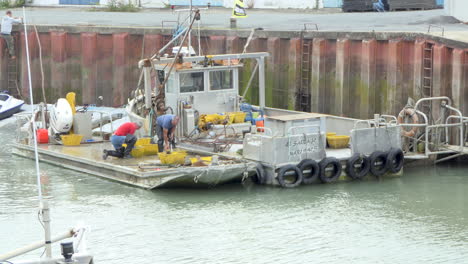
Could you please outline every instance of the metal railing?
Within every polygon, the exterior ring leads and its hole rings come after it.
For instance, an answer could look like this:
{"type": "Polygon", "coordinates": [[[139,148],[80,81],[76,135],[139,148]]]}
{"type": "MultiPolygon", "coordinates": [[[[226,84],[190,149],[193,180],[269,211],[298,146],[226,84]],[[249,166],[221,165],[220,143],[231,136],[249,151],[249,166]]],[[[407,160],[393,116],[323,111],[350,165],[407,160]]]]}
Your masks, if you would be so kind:
{"type": "Polygon", "coordinates": [[[100,115],[99,122],[100,135],[104,140],[104,134],[103,129],[102,129],[105,124],[102,122],[106,120],[103,119],[104,116],[108,116],[111,130],[110,129],[111,133],[114,131],[113,126],[113,121],[112,114],[111,112],[98,110],[88,109],[87,112],[94,113],[96,113],[100,115]]]}
{"type": "MultiPolygon", "coordinates": [[[[378,120],[379,124],[377,125],[382,126],[394,126],[398,125],[397,120],[398,119],[394,116],[388,115],[380,115],[378,120]],[[390,121],[387,121],[387,119],[390,119],[390,121]]],[[[364,123],[368,125],[368,128],[371,128],[373,124],[375,128],[377,123],[376,119],[367,119],[365,120],[357,120],[354,124],[353,129],[359,129],[358,126],[360,124],[364,123]]]]}
{"type": "MultiPolygon", "coordinates": [[[[468,117],[463,117],[461,111],[451,106],[452,102],[451,98],[444,96],[439,97],[435,97],[423,98],[417,101],[414,108],[417,115],[423,117],[423,123],[400,123],[399,125],[403,127],[408,127],[412,128],[416,127],[420,127],[424,128],[424,155],[427,159],[430,155],[447,154],[452,154],[458,152],[462,152],[464,149],[464,124],[468,122],[468,117]],[[445,120],[445,122],[437,124],[429,124],[429,120],[426,114],[419,110],[420,105],[424,102],[428,102],[432,103],[435,101],[441,101],[440,107],[456,113],[456,115],[449,115],[445,120]],[[441,144],[436,144],[436,150],[432,151],[430,149],[430,145],[434,145],[434,144],[429,137],[430,130],[443,128],[445,132],[445,141],[441,144]],[[459,140],[459,144],[454,145],[459,147],[458,151],[442,147],[445,145],[449,145],[450,141],[449,132],[449,128],[454,127],[458,127],[460,131],[459,140]],[[449,122],[454,119],[458,119],[460,121],[456,123],[451,123],[449,122]]],[[[418,141],[421,141],[420,138],[410,138],[416,145],[418,141]]]]}

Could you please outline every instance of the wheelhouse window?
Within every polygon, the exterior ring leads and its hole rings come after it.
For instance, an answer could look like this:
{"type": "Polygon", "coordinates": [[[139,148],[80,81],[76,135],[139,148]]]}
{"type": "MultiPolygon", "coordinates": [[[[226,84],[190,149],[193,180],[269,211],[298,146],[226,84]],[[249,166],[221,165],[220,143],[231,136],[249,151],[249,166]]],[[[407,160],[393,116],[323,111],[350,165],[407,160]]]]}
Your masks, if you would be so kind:
{"type": "Polygon", "coordinates": [[[180,87],[180,93],[196,92],[200,92],[204,91],[204,77],[203,72],[190,72],[188,73],[179,73],[180,87]]]}
{"type": "Polygon", "coordinates": [[[6,101],[9,97],[6,95],[0,95],[0,101],[6,101]]]}
{"type": "Polygon", "coordinates": [[[173,94],[176,93],[177,90],[176,89],[175,74],[171,74],[168,79],[166,83],[166,92],[169,93],[173,94]]]}
{"type": "Polygon", "coordinates": [[[233,71],[231,70],[223,70],[221,71],[210,71],[209,74],[210,86],[210,90],[218,90],[233,89],[233,71]]]}

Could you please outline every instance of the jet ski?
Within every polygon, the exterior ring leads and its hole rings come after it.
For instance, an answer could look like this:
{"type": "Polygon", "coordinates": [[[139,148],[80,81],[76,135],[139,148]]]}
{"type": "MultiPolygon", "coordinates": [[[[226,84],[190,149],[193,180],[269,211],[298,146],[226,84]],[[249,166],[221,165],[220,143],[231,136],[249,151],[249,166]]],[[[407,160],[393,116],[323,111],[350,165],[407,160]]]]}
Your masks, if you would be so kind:
{"type": "Polygon", "coordinates": [[[23,102],[25,101],[17,99],[10,95],[4,92],[0,92],[0,120],[7,118],[20,111],[21,106],[25,103],[23,102]]]}

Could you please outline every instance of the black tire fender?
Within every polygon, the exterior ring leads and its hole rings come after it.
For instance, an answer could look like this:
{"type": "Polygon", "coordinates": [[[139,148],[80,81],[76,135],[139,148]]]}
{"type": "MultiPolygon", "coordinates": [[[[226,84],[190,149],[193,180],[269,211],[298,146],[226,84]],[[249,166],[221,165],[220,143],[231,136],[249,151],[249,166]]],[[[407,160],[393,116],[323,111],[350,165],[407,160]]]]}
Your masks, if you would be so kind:
{"type": "Polygon", "coordinates": [[[311,159],[304,159],[297,165],[303,175],[303,180],[301,181],[305,184],[310,184],[316,182],[319,176],[320,170],[319,166],[317,162],[311,159]],[[303,172],[306,170],[311,170],[311,172],[307,174],[303,172]]]}
{"type": "Polygon", "coordinates": [[[378,177],[384,175],[387,171],[387,155],[389,155],[385,152],[379,151],[375,151],[377,152],[372,153],[369,158],[370,160],[370,170],[372,174],[378,177]],[[377,166],[376,163],[376,162],[380,161],[384,163],[381,167],[377,166]]]}
{"type": "Polygon", "coordinates": [[[355,153],[351,158],[347,160],[346,165],[345,171],[348,176],[353,179],[361,179],[370,172],[370,166],[371,165],[369,157],[367,157],[358,153],[355,153]],[[361,163],[361,167],[360,168],[356,170],[355,164],[360,163],[361,163]]]}
{"type": "Polygon", "coordinates": [[[389,152],[387,156],[387,160],[386,164],[387,166],[387,170],[391,172],[392,173],[397,173],[403,168],[404,160],[404,154],[402,150],[400,149],[392,148],[389,152]]]}
{"type": "Polygon", "coordinates": [[[265,171],[262,164],[258,163],[257,164],[255,170],[256,174],[252,176],[252,180],[254,183],[262,185],[265,184],[266,181],[265,176],[265,171]]]}
{"type": "Polygon", "coordinates": [[[324,183],[330,183],[336,181],[340,176],[342,171],[342,167],[340,161],[337,159],[333,157],[328,157],[319,162],[319,166],[320,170],[319,176],[320,180],[324,183]],[[331,164],[333,167],[333,172],[331,176],[326,176],[326,168],[330,166],[331,164]]]}
{"type": "Polygon", "coordinates": [[[303,175],[301,170],[297,167],[297,166],[289,164],[291,165],[286,165],[280,168],[278,174],[277,179],[282,188],[293,188],[298,186],[302,183],[303,179],[303,175]],[[296,176],[296,180],[295,181],[291,183],[286,181],[285,178],[286,173],[290,171],[294,171],[296,176]]]}

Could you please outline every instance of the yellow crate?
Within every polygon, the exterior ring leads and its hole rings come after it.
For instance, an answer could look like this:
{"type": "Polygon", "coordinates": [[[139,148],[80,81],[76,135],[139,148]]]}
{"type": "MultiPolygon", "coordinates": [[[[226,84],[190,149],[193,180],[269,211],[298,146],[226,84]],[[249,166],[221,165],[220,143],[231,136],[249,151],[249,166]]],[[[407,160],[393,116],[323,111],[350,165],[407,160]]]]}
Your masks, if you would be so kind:
{"type": "MultiPolygon", "coordinates": [[[[210,156],[206,157],[200,157],[201,161],[205,161],[211,163],[212,159],[212,157],[210,156]]],[[[197,162],[197,158],[196,157],[194,158],[190,158],[191,163],[193,163],[197,162]]]]}
{"type": "Polygon", "coordinates": [[[147,155],[157,155],[158,153],[158,145],[156,144],[146,144],[141,146],[144,148],[144,154],[147,155]]]}
{"type": "Polygon", "coordinates": [[[350,139],[350,137],[349,136],[339,135],[335,135],[333,136],[329,136],[327,137],[327,141],[330,147],[336,149],[342,148],[346,148],[348,146],[350,139]]]}
{"type": "Polygon", "coordinates": [[[83,135],[76,134],[72,134],[70,135],[61,135],[61,138],[64,145],[71,146],[75,146],[80,145],[81,141],[83,137],[83,135]]]}
{"type": "Polygon", "coordinates": [[[229,117],[229,123],[243,123],[245,122],[245,118],[247,113],[245,112],[230,112],[232,113],[228,113],[229,117]]]}
{"type": "Polygon", "coordinates": [[[145,149],[143,147],[139,146],[135,146],[132,150],[131,152],[131,156],[135,158],[137,158],[141,157],[145,155],[145,149]]]}
{"type": "Polygon", "coordinates": [[[216,124],[220,123],[225,117],[225,116],[217,114],[210,114],[205,116],[205,120],[206,122],[210,122],[216,124]]]}
{"type": "Polygon", "coordinates": [[[187,152],[181,151],[182,152],[177,151],[174,151],[169,154],[163,152],[159,153],[158,152],[159,160],[160,158],[162,164],[184,164],[185,160],[186,155],[187,157],[187,152]]]}
{"type": "Polygon", "coordinates": [[[136,141],[135,146],[139,146],[146,145],[150,144],[151,140],[152,139],[148,137],[146,138],[141,138],[136,141]]]}
{"type": "Polygon", "coordinates": [[[228,123],[230,124],[234,123],[235,113],[227,113],[228,119],[228,123]]]}

